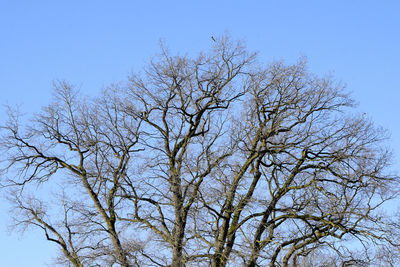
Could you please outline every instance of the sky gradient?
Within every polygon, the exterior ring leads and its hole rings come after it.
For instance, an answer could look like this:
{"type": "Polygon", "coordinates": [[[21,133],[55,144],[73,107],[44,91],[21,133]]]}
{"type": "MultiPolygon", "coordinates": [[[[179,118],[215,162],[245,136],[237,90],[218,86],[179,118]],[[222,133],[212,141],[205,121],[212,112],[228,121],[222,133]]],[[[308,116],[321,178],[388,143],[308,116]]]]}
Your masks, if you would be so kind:
{"type": "MultiPolygon", "coordinates": [[[[93,1],[8,1],[0,1],[0,104],[20,105],[29,116],[51,101],[53,81],[63,79],[77,85],[85,95],[96,95],[104,87],[112,83],[124,81],[130,72],[137,71],[159,51],[160,39],[174,53],[191,55],[212,46],[211,36],[218,36],[227,32],[235,39],[244,39],[250,51],[259,51],[260,61],[267,63],[273,60],[283,60],[291,64],[304,55],[308,60],[308,70],[320,75],[331,74],[347,85],[347,89],[359,104],[357,111],[366,113],[377,124],[387,129],[392,138],[388,144],[394,150],[393,170],[400,169],[400,88],[398,80],[400,76],[400,1],[370,1],[366,0],[338,1],[233,1],[93,1]]],[[[7,233],[7,227],[10,223],[7,204],[0,200],[0,266],[17,267],[39,267],[49,263],[55,252],[54,247],[46,242],[41,232],[28,232],[24,235],[7,233]]],[[[0,111],[0,125],[6,119],[3,107],[0,111]]]]}

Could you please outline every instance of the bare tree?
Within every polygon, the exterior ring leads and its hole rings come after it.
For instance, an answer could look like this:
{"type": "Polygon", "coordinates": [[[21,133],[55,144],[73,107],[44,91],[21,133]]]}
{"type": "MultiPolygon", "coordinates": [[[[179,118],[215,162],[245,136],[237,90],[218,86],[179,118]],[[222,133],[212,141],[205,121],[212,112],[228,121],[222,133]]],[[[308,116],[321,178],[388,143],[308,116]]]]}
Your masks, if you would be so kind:
{"type": "Polygon", "coordinates": [[[17,227],[40,227],[48,240],[59,246],[61,253],[56,262],[65,266],[287,266],[363,266],[380,264],[395,265],[398,260],[392,251],[398,248],[398,226],[394,217],[384,214],[385,202],[398,199],[398,178],[388,172],[391,154],[382,146],[387,134],[375,126],[365,117],[352,114],[353,102],[342,86],[330,77],[318,77],[307,72],[304,59],[292,65],[275,62],[265,66],[256,62],[256,54],[249,54],[242,45],[223,37],[215,41],[212,49],[194,59],[184,56],[172,56],[163,48],[157,60],[152,61],[141,75],[131,75],[126,85],[112,85],[98,97],[84,101],[82,95],[64,80],[55,84],[55,101],[29,122],[21,119],[16,111],[10,110],[9,120],[1,127],[2,184],[15,207],[12,211],[17,227]],[[326,255],[324,260],[315,255],[326,255]]]}

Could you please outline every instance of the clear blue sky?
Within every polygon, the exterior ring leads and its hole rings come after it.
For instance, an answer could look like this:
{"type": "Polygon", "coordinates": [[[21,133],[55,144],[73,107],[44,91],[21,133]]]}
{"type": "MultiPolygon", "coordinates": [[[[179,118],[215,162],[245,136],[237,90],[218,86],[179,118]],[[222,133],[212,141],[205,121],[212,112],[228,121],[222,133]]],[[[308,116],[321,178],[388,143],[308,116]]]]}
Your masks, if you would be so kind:
{"type": "MultiPolygon", "coordinates": [[[[97,94],[102,87],[113,82],[124,80],[129,72],[137,70],[158,51],[159,39],[164,40],[171,50],[182,53],[191,53],[206,49],[211,45],[211,35],[218,36],[227,31],[233,38],[246,40],[249,49],[259,51],[262,60],[267,62],[277,58],[293,63],[299,56],[308,56],[309,70],[319,74],[330,73],[347,84],[348,88],[359,103],[359,110],[367,113],[376,123],[388,129],[392,136],[391,145],[397,156],[394,161],[394,169],[399,169],[400,165],[400,53],[400,1],[337,0],[325,1],[277,1],[232,0],[218,1],[103,1],[95,0],[75,1],[12,1],[0,0],[0,104],[20,104],[27,113],[37,111],[51,99],[51,84],[54,79],[65,79],[80,86],[84,94],[97,94]]],[[[56,252],[39,233],[28,233],[23,236],[17,234],[7,235],[8,220],[7,206],[2,199],[0,206],[0,266],[15,267],[43,267],[56,252]]],[[[4,121],[4,108],[0,112],[0,121],[4,121]]]]}

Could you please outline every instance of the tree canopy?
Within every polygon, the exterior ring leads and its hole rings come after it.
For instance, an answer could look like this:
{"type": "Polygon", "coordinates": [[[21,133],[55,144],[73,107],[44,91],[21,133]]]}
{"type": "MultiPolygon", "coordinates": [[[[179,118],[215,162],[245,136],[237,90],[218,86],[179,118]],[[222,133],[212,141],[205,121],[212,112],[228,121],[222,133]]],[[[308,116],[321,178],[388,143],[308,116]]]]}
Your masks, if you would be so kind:
{"type": "Polygon", "coordinates": [[[399,225],[395,217],[385,213],[385,203],[398,199],[398,178],[390,173],[391,152],[383,145],[388,135],[364,115],[355,113],[354,103],[342,84],[330,76],[320,77],[307,71],[305,59],[291,65],[278,61],[266,65],[257,62],[257,54],[249,53],[241,43],[222,37],[215,40],[211,49],[193,58],[186,56],[172,56],[165,49],[138,74],[132,74],[125,83],[109,86],[99,96],[87,98],[67,81],[55,82],[55,100],[28,121],[21,119],[17,111],[10,109],[8,121],[1,126],[1,183],[14,206],[12,213],[16,227],[41,227],[46,238],[57,246],[61,252],[55,261],[62,266],[357,266],[396,265],[399,261],[399,225]]]}

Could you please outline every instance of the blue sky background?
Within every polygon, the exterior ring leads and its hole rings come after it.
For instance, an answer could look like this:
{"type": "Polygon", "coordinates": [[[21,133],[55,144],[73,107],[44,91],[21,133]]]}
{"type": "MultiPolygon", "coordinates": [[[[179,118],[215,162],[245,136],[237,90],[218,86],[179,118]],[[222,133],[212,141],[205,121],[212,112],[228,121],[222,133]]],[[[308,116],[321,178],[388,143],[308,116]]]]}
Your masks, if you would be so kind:
{"type": "MultiPolygon", "coordinates": [[[[212,43],[211,36],[217,36],[227,32],[235,39],[244,39],[249,50],[260,51],[260,61],[268,62],[275,59],[282,59],[289,63],[295,62],[300,55],[308,58],[310,71],[319,74],[331,73],[338,79],[343,81],[359,104],[359,112],[366,112],[375,123],[389,130],[392,137],[390,144],[397,156],[394,160],[393,170],[400,168],[400,84],[400,1],[337,0],[325,1],[257,1],[253,0],[239,1],[160,1],[75,1],[12,1],[0,0],[0,104],[21,105],[21,109],[29,114],[39,110],[50,101],[52,93],[52,80],[65,79],[81,87],[82,92],[89,95],[96,95],[101,88],[113,82],[123,81],[129,72],[139,70],[158,50],[159,40],[163,40],[173,52],[193,54],[198,51],[209,48],[212,43]]],[[[49,263],[55,252],[53,246],[48,244],[40,232],[29,232],[24,235],[6,233],[9,222],[8,205],[1,199],[0,210],[0,266],[15,267],[39,267],[49,263]]],[[[3,107],[0,111],[0,123],[6,119],[3,107]]]]}

